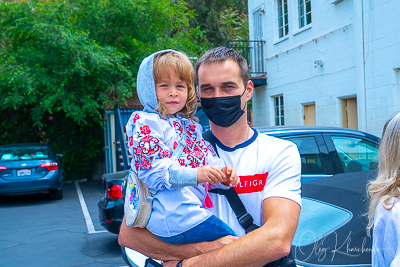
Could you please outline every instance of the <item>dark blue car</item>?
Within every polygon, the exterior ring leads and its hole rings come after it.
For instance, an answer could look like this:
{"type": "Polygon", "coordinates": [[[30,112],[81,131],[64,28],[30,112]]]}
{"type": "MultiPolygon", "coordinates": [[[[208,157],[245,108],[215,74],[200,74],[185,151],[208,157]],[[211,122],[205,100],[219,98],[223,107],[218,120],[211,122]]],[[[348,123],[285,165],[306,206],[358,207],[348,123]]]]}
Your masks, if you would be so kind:
{"type": "Polygon", "coordinates": [[[56,155],[48,145],[40,143],[31,143],[29,144],[22,144],[4,145],[0,146],[0,195],[15,195],[41,193],[48,193],[54,199],[63,199],[63,188],[62,184],[63,176],[63,167],[60,160],[62,157],[61,153],[56,155]]]}

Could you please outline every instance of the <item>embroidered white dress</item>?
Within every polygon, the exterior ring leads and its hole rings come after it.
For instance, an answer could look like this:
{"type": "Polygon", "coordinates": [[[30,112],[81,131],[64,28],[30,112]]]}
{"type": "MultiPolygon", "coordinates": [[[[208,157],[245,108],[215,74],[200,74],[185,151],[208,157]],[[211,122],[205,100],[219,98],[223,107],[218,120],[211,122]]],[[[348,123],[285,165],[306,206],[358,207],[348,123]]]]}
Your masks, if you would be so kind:
{"type": "Polygon", "coordinates": [[[201,223],[213,214],[210,210],[202,207],[206,192],[202,185],[197,185],[197,168],[207,165],[217,166],[221,170],[225,165],[222,160],[217,157],[211,145],[202,138],[202,127],[184,118],[169,118],[164,121],[158,114],[139,111],[132,114],[127,124],[126,129],[128,140],[129,153],[134,156],[131,162],[131,168],[146,185],[155,190],[159,190],[153,202],[153,208],[147,228],[152,233],[159,236],[169,237],[183,232],[201,223]],[[171,157],[183,137],[186,144],[179,158],[174,161],[171,157]]]}

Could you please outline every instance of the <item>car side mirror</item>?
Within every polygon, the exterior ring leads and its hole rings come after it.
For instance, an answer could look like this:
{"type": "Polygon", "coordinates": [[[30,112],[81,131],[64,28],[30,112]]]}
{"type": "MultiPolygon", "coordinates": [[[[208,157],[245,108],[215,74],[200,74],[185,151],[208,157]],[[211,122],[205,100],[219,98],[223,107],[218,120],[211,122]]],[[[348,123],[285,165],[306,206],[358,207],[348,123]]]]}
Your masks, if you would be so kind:
{"type": "Polygon", "coordinates": [[[63,154],[56,154],[56,157],[61,160],[62,160],[63,156],[63,154]]]}

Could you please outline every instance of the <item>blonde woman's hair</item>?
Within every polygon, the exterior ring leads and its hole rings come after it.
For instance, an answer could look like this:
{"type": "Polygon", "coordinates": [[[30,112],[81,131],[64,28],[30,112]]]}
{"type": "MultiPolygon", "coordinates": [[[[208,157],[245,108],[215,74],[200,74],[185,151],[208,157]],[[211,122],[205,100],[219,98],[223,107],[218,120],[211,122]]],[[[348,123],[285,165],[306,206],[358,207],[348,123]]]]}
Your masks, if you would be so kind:
{"type": "Polygon", "coordinates": [[[384,126],[379,148],[379,169],[377,178],[369,183],[367,193],[370,198],[368,217],[369,221],[367,227],[368,235],[373,226],[375,213],[377,205],[381,203],[385,209],[390,210],[399,199],[400,195],[400,111],[391,116],[384,126]],[[390,201],[392,197],[398,198],[394,201],[390,201]]]}
{"type": "MultiPolygon", "coordinates": [[[[153,66],[153,76],[156,84],[160,82],[164,74],[170,75],[171,72],[175,72],[180,79],[186,82],[188,90],[188,94],[186,103],[182,110],[178,113],[182,113],[187,119],[196,120],[194,113],[196,109],[197,102],[196,101],[196,96],[194,86],[194,69],[192,64],[187,56],[182,52],[172,51],[170,52],[163,53],[155,55],[153,66]]],[[[166,118],[168,114],[162,102],[158,100],[158,105],[156,109],[159,113],[162,118],[166,118]]]]}

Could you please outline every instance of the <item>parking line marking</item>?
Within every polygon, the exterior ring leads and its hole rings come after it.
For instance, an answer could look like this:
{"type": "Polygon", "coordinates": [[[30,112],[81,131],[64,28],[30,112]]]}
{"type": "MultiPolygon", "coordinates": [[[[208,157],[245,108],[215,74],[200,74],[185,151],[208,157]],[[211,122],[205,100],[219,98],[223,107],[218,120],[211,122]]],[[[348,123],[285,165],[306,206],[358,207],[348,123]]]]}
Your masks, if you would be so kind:
{"type": "Polygon", "coordinates": [[[96,231],[94,227],[94,225],[91,218],[86,204],[81,190],[78,182],[76,180],[75,184],[81,207],[85,220],[88,229],[88,233],[91,234],[96,233],[100,233],[107,232],[106,230],[102,231],[96,231]]]}

